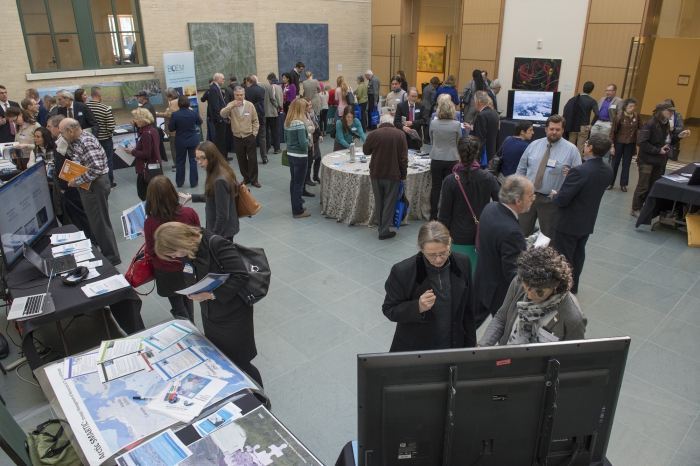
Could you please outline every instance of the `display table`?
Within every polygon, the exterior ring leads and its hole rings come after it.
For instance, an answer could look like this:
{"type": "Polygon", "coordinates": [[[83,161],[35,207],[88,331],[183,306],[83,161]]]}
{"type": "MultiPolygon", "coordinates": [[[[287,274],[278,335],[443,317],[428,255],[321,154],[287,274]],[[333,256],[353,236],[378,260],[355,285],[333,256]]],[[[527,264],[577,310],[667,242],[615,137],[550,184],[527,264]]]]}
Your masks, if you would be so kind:
{"type": "MultiPolygon", "coordinates": [[[[349,150],[335,151],[322,158],[320,200],[322,204],[322,213],[325,217],[334,218],[349,225],[362,225],[373,226],[377,224],[377,218],[375,210],[375,202],[369,175],[369,164],[372,158],[368,156],[367,163],[361,163],[358,156],[354,163],[349,163],[349,150]]],[[[429,220],[430,212],[430,193],[432,180],[429,165],[410,162],[413,156],[409,155],[409,163],[405,188],[405,193],[410,205],[410,209],[406,220],[429,220]]],[[[358,147],[356,153],[361,153],[362,147],[358,147]]]]}
{"type": "MultiPolygon", "coordinates": [[[[500,126],[498,138],[498,143],[497,148],[500,148],[503,143],[508,136],[513,136],[515,126],[518,120],[504,119],[500,119],[500,126]]],[[[533,136],[529,142],[546,137],[544,125],[545,124],[541,124],[541,126],[533,126],[534,132],[533,136]]]]}
{"type": "MultiPolygon", "coordinates": [[[[700,186],[688,186],[687,183],[680,183],[665,178],[661,178],[653,184],[645,202],[641,210],[635,226],[638,227],[643,224],[650,225],[653,218],[659,216],[660,212],[671,208],[674,202],[678,202],[693,205],[700,205],[700,186]]],[[[692,174],[697,166],[693,163],[671,173],[675,175],[679,175],[683,173],[692,174]]]]}
{"type": "Polygon", "coordinates": [[[13,169],[14,170],[9,170],[0,172],[0,181],[5,182],[9,181],[10,180],[21,173],[23,172],[21,170],[13,169]]]}
{"type": "MultiPolygon", "coordinates": [[[[142,303],[140,298],[132,288],[125,288],[88,299],[81,289],[82,284],[92,282],[88,280],[76,286],[65,286],[59,276],[52,280],[49,288],[55,307],[55,312],[44,315],[22,322],[22,349],[32,370],[38,368],[42,363],[34,345],[32,333],[41,327],[90,311],[109,307],[116,321],[126,333],[130,334],[145,328],[140,312],[142,303]]],[[[21,258],[10,272],[6,282],[12,299],[45,292],[49,279],[45,277],[25,258],[21,258]]],[[[102,260],[104,265],[96,269],[101,274],[92,281],[98,281],[120,273],[101,253],[97,248],[93,247],[94,261],[102,260]]],[[[52,229],[49,233],[70,233],[79,231],[75,224],[52,229]]],[[[50,243],[39,254],[44,258],[52,258],[50,243]]]]}

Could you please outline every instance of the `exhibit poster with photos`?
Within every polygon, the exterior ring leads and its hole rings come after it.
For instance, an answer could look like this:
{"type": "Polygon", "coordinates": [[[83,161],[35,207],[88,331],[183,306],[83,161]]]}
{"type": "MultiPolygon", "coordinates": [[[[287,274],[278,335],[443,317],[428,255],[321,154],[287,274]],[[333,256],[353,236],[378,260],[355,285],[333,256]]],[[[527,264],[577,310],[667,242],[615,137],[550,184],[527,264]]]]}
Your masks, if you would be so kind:
{"type": "Polygon", "coordinates": [[[167,88],[173,88],[181,95],[187,96],[190,101],[191,108],[198,108],[197,89],[195,67],[194,51],[184,51],[180,52],[163,52],[163,63],[167,88]]]}

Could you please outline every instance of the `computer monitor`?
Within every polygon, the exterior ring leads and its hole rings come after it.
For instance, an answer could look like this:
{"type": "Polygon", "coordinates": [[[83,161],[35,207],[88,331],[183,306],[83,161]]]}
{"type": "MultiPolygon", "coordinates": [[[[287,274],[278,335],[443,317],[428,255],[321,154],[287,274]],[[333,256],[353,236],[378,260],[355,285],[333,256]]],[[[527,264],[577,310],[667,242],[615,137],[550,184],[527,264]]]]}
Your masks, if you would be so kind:
{"type": "Polygon", "coordinates": [[[39,162],[6,183],[0,186],[0,240],[3,258],[8,269],[12,267],[23,255],[23,243],[33,244],[44,232],[55,224],[55,217],[44,162],[39,162]]]}
{"type": "Polygon", "coordinates": [[[507,112],[507,118],[517,120],[527,120],[535,122],[544,122],[553,114],[559,114],[560,92],[555,92],[509,90],[507,112]]]}
{"type": "Polygon", "coordinates": [[[437,351],[358,355],[358,466],[439,466],[444,464],[490,466],[532,464],[537,445],[543,442],[540,436],[547,389],[548,368],[551,360],[558,361],[556,408],[553,425],[549,432],[547,462],[549,466],[603,465],[630,343],[630,337],[619,338],[437,351]],[[452,408],[450,449],[446,448],[449,393],[453,389],[454,396],[452,408]],[[448,451],[447,462],[443,463],[443,451],[448,451]]]}

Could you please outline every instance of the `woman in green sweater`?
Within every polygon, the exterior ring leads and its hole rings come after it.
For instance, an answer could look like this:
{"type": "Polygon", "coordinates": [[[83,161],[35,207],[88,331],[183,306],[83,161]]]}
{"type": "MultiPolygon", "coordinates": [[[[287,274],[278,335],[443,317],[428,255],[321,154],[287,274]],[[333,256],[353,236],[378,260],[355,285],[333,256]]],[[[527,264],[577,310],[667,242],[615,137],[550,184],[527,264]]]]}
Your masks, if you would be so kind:
{"type": "Polygon", "coordinates": [[[342,118],[336,122],[336,133],[333,151],[337,151],[349,148],[355,137],[359,137],[362,141],[364,143],[366,139],[361,123],[354,115],[354,111],[352,107],[346,106],[343,112],[342,118]]]}
{"type": "Polygon", "coordinates": [[[291,205],[294,218],[301,218],[310,216],[310,214],[303,205],[304,201],[302,196],[308,165],[308,151],[310,142],[308,129],[304,121],[304,115],[306,111],[307,101],[303,99],[296,99],[291,102],[284,124],[287,157],[291,174],[290,187],[291,205]]]}

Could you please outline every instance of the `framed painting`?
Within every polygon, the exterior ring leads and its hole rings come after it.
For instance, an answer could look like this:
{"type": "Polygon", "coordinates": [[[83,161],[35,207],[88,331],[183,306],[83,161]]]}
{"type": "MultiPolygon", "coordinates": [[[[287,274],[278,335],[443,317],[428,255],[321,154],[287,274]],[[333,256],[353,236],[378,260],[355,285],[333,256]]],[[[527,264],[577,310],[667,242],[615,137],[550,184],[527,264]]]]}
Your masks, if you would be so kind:
{"type": "Polygon", "coordinates": [[[418,46],[417,71],[422,72],[444,73],[445,55],[445,46],[418,46]]]}

